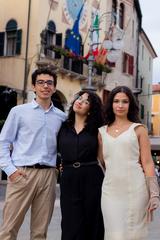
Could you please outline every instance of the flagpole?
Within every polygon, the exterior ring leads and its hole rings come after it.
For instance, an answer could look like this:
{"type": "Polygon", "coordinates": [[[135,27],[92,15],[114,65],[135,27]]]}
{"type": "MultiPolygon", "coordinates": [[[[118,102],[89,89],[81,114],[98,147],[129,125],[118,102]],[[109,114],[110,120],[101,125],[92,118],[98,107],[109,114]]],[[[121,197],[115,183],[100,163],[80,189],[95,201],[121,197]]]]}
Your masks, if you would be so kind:
{"type": "MultiPolygon", "coordinates": [[[[92,10],[91,17],[91,24],[89,32],[90,30],[90,39],[89,50],[88,65],[88,82],[87,86],[86,86],[82,89],[92,90],[90,91],[95,91],[97,90],[95,86],[94,87],[92,82],[93,72],[93,64],[94,60],[93,51],[93,32],[97,30],[93,27],[94,19],[94,15],[95,15],[93,11],[92,10]]],[[[100,6],[101,0],[99,0],[97,10],[101,7],[100,6]]],[[[99,26],[98,27],[99,29],[99,26]]]]}
{"type": "Polygon", "coordinates": [[[88,65],[88,81],[86,86],[82,88],[84,89],[92,91],[96,91],[95,85],[94,87],[92,83],[93,71],[93,63],[94,59],[93,52],[93,33],[95,30],[93,26],[94,18],[94,14],[92,11],[91,18],[91,24],[89,32],[90,30],[90,39],[89,50],[88,65]]]}

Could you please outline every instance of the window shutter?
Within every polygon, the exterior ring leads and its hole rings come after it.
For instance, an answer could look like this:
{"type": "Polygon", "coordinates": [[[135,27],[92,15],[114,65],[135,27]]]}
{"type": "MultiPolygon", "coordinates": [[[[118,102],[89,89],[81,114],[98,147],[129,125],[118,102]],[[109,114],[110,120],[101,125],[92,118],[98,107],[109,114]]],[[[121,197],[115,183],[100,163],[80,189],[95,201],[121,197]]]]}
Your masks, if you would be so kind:
{"type": "Polygon", "coordinates": [[[144,105],[141,104],[141,119],[144,119],[144,105]]]}
{"type": "Polygon", "coordinates": [[[124,51],[123,56],[123,73],[126,73],[127,59],[127,55],[124,51]]]}
{"type": "Polygon", "coordinates": [[[0,32],[0,56],[4,56],[4,40],[5,32],[0,32]]]}
{"type": "MultiPolygon", "coordinates": [[[[57,33],[56,36],[56,46],[58,47],[62,47],[62,33],[57,33]]],[[[55,59],[60,59],[61,58],[61,54],[57,52],[55,52],[55,59]]]]}
{"type": "Polygon", "coordinates": [[[21,30],[17,30],[17,35],[16,48],[16,54],[19,55],[21,54],[21,49],[22,35],[22,30],[20,29],[21,30]]]}
{"type": "Polygon", "coordinates": [[[129,56],[129,60],[128,73],[131,75],[133,75],[133,69],[134,57],[133,56],[129,56]]]}

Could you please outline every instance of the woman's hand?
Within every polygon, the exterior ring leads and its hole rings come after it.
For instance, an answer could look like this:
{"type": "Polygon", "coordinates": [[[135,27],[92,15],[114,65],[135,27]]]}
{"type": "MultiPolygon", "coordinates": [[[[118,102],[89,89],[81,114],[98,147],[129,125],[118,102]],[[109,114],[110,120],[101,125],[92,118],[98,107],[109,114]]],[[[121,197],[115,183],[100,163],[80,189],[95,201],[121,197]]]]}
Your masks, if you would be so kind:
{"type": "Polygon", "coordinates": [[[160,203],[160,195],[159,197],[160,192],[158,183],[157,178],[156,176],[146,176],[146,181],[149,192],[149,196],[150,196],[149,202],[147,210],[147,219],[149,222],[152,221],[153,217],[153,211],[157,209],[159,207],[160,203]]]}

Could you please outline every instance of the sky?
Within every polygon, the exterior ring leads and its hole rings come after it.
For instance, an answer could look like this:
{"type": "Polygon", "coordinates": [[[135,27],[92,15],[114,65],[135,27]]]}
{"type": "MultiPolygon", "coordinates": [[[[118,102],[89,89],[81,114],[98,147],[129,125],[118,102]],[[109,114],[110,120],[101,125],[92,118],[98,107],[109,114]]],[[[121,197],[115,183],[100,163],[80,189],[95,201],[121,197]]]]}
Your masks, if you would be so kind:
{"type": "Polygon", "coordinates": [[[160,0],[139,0],[140,6],[141,6],[142,18],[142,27],[145,32],[147,35],[155,51],[158,56],[157,58],[153,60],[153,83],[158,82],[160,82],[160,0]]]}

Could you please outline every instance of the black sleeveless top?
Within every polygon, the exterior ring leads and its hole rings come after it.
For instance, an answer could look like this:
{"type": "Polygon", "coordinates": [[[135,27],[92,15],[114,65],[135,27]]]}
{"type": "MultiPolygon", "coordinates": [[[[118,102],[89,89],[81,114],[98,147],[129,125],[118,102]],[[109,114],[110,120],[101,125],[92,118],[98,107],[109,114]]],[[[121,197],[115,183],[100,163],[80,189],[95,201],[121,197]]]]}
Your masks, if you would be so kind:
{"type": "Polygon", "coordinates": [[[89,132],[84,128],[81,132],[77,134],[74,128],[71,127],[66,124],[63,124],[60,130],[58,138],[58,151],[61,155],[62,161],[65,164],[70,164],[76,162],[90,162],[97,161],[98,141],[97,134],[94,135],[89,132]]]}

